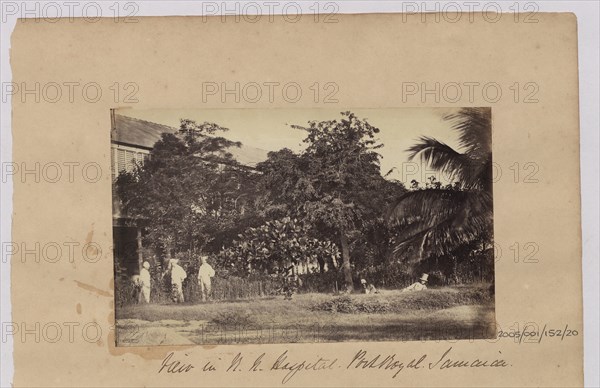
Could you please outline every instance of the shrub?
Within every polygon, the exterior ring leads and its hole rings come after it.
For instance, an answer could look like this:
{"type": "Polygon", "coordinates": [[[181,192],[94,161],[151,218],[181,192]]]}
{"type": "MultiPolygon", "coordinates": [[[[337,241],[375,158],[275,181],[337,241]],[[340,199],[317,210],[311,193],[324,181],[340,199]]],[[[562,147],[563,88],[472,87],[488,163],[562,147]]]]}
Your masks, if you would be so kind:
{"type": "Polygon", "coordinates": [[[117,262],[116,261],[114,270],[115,270],[114,274],[115,302],[117,306],[121,307],[125,305],[128,305],[137,303],[137,295],[136,288],[133,282],[129,276],[128,276],[126,267],[117,262]]]}
{"type": "Polygon", "coordinates": [[[335,293],[345,288],[343,273],[336,270],[330,270],[323,273],[317,272],[300,275],[303,285],[300,289],[300,292],[311,293],[309,292],[324,293],[335,293]]]}
{"type": "Polygon", "coordinates": [[[412,310],[437,310],[466,305],[480,305],[494,302],[494,298],[489,285],[476,285],[478,286],[438,289],[432,289],[416,292],[382,294],[366,297],[362,295],[347,295],[336,297],[312,306],[312,310],[351,314],[364,313],[400,313],[412,310]]]}
{"type": "Polygon", "coordinates": [[[318,304],[312,308],[313,310],[328,311],[334,313],[348,313],[352,314],[357,313],[385,313],[391,311],[391,307],[388,302],[376,299],[357,299],[347,295],[336,297],[331,300],[318,304]]]}
{"type": "MultiPolygon", "coordinates": [[[[281,285],[280,280],[268,277],[242,278],[233,276],[225,278],[226,277],[215,276],[212,280],[212,288],[211,299],[220,301],[256,298],[272,295],[281,285]]],[[[188,277],[184,283],[184,297],[186,301],[195,302],[201,301],[201,296],[196,274],[188,274],[188,277]]]]}
{"type": "Polygon", "coordinates": [[[414,281],[415,277],[409,273],[404,266],[392,263],[385,265],[381,265],[364,269],[357,274],[358,283],[362,277],[370,283],[374,284],[376,288],[397,289],[403,288],[409,285],[414,281]]]}
{"type": "Polygon", "coordinates": [[[244,327],[251,326],[256,324],[256,322],[248,312],[243,312],[234,310],[232,311],[222,311],[218,313],[212,320],[212,324],[213,323],[219,326],[230,327],[244,327]]]}

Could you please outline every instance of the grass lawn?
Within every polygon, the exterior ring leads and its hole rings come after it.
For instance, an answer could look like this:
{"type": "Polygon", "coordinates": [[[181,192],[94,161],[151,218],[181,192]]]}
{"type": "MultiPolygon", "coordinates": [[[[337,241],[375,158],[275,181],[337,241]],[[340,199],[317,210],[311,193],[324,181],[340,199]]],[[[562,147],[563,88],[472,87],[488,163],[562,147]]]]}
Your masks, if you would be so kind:
{"type": "Polygon", "coordinates": [[[125,306],[117,309],[117,341],[119,346],[210,344],[316,342],[434,340],[495,338],[494,300],[487,286],[462,286],[403,293],[397,290],[383,291],[379,294],[368,295],[358,294],[339,296],[324,294],[298,294],[290,302],[280,297],[227,302],[218,302],[198,304],[157,304],[125,306]]]}

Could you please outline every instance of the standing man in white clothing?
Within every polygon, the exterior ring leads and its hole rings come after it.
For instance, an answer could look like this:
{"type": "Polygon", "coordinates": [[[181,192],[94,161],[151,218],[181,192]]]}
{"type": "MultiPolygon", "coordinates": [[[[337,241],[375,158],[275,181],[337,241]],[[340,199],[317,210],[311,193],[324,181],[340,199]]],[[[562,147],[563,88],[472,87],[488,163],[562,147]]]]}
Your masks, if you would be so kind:
{"type": "Polygon", "coordinates": [[[146,303],[150,303],[151,279],[149,270],[151,265],[146,261],[144,261],[142,269],[140,270],[139,281],[139,286],[140,284],[142,298],[146,303]]]}
{"type": "Polygon", "coordinates": [[[202,296],[202,301],[206,301],[210,297],[211,291],[211,278],[215,276],[215,272],[211,265],[207,263],[208,256],[204,255],[200,257],[201,261],[201,264],[199,268],[198,277],[198,282],[200,287],[200,291],[202,296]]]}
{"type": "Polygon", "coordinates": [[[185,271],[178,263],[179,261],[175,259],[170,259],[171,273],[171,280],[173,292],[173,301],[177,303],[183,303],[184,299],[182,287],[183,282],[187,276],[185,271]]]}

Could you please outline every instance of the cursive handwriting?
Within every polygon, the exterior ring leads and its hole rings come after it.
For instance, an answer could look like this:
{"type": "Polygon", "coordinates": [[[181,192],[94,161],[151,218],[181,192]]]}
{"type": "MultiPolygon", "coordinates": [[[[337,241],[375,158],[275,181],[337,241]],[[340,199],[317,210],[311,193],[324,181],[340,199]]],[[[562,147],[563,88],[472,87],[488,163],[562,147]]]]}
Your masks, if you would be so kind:
{"type": "MultiPolygon", "coordinates": [[[[425,367],[425,361],[429,356],[426,354],[421,355],[420,358],[408,358],[402,361],[397,354],[389,354],[384,356],[380,354],[368,355],[366,351],[361,349],[354,356],[345,369],[370,369],[387,370],[396,371],[391,378],[395,378],[401,371],[411,369],[417,370],[425,367]]],[[[477,358],[473,360],[456,360],[449,357],[453,347],[449,347],[437,361],[428,363],[428,370],[443,370],[455,368],[503,368],[511,366],[503,359],[498,359],[490,360],[481,358],[477,358]]]]}
{"type": "Polygon", "coordinates": [[[298,372],[303,370],[306,371],[332,370],[337,361],[337,359],[332,360],[320,358],[315,362],[309,362],[305,361],[293,363],[287,361],[288,352],[287,350],[280,355],[272,366],[270,370],[283,370],[288,372],[282,380],[282,384],[285,384],[291,380],[298,372]]]}
{"type": "Polygon", "coordinates": [[[439,368],[441,370],[455,368],[504,368],[509,366],[504,359],[495,359],[492,361],[478,358],[474,360],[454,360],[450,358],[450,353],[452,350],[452,346],[434,363],[429,363],[429,369],[439,368]]]}
{"type": "Polygon", "coordinates": [[[175,353],[171,352],[165,358],[162,362],[161,367],[158,372],[159,373],[163,372],[163,369],[167,373],[177,374],[182,373],[186,373],[195,367],[190,364],[185,364],[178,361],[171,361],[175,353]]]}
{"type": "MultiPolygon", "coordinates": [[[[454,348],[450,347],[440,355],[430,355],[423,353],[415,355],[401,355],[394,353],[387,354],[369,353],[365,350],[359,349],[344,369],[374,370],[387,371],[395,378],[403,371],[418,370],[450,370],[458,368],[504,368],[511,367],[510,363],[500,357],[475,357],[467,359],[454,358],[452,352],[454,348]]],[[[229,362],[226,358],[219,364],[214,365],[210,360],[202,367],[196,368],[200,373],[220,370],[227,372],[260,372],[281,371],[285,373],[281,383],[286,384],[301,372],[332,371],[344,367],[338,364],[338,358],[330,359],[317,356],[310,360],[306,359],[292,360],[287,350],[277,356],[275,361],[266,361],[269,357],[268,353],[263,353],[254,358],[247,359],[247,355],[239,352],[229,362]]],[[[175,359],[173,351],[165,357],[157,373],[178,374],[189,372],[196,367],[190,363],[184,363],[175,359]]]]}
{"type": "Polygon", "coordinates": [[[367,352],[363,350],[359,350],[354,357],[351,362],[347,365],[346,369],[350,369],[353,365],[355,369],[361,368],[366,369],[395,370],[396,371],[392,378],[395,378],[399,373],[405,369],[419,369],[422,367],[421,363],[426,359],[427,355],[422,355],[418,360],[414,358],[407,363],[401,361],[396,359],[396,354],[393,354],[383,357],[379,354],[371,358],[367,356],[367,352]]]}

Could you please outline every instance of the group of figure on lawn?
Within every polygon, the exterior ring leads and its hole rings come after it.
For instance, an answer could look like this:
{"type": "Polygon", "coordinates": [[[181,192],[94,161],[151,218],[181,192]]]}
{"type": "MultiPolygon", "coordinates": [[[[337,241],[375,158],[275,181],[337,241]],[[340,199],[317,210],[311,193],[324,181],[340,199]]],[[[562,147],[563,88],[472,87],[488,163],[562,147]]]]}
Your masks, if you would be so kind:
{"type": "MultiPolygon", "coordinates": [[[[184,303],[183,285],[183,281],[187,278],[187,274],[184,268],[179,265],[179,260],[175,259],[169,259],[168,266],[162,276],[170,275],[172,299],[174,303],[184,303]]],[[[212,279],[215,275],[215,271],[211,265],[207,263],[208,256],[201,256],[197,280],[200,290],[202,301],[207,301],[210,297],[212,289],[212,279]]],[[[144,260],[139,276],[134,278],[134,284],[136,288],[137,300],[140,302],[150,303],[151,284],[150,267],[150,263],[144,260]]],[[[297,293],[298,289],[302,286],[302,281],[296,273],[293,266],[283,268],[279,273],[284,281],[280,290],[284,295],[286,300],[292,299],[293,294],[297,293]]],[[[428,274],[422,274],[421,278],[416,282],[401,290],[402,292],[413,291],[421,291],[427,289],[428,274]]],[[[366,294],[379,294],[379,292],[373,284],[361,279],[362,292],[366,294]]]]}
{"type": "Polygon", "coordinates": [[[298,289],[303,285],[302,281],[296,272],[294,265],[290,265],[292,266],[282,268],[282,270],[278,273],[276,275],[281,277],[282,281],[282,285],[279,291],[284,294],[284,300],[291,300],[293,295],[293,294],[297,293],[298,289]]]}
{"type": "MultiPolygon", "coordinates": [[[[426,285],[428,281],[428,274],[422,274],[421,278],[416,282],[405,288],[401,290],[401,292],[414,291],[421,291],[427,289],[426,285]]],[[[373,284],[368,282],[364,279],[361,279],[361,284],[363,293],[368,294],[379,294],[379,292],[373,284]]]]}
{"type": "MultiPolygon", "coordinates": [[[[166,275],[170,275],[171,289],[172,302],[179,303],[184,303],[183,285],[183,281],[187,278],[187,274],[184,268],[179,265],[179,260],[175,259],[170,259],[167,267],[165,271],[162,275],[163,279],[166,275]]],[[[207,256],[200,257],[200,265],[198,273],[198,283],[200,290],[202,301],[209,299],[212,291],[212,279],[215,275],[215,271],[210,264],[207,263],[207,256]]],[[[150,303],[151,284],[150,265],[148,261],[144,261],[139,275],[134,280],[134,285],[138,294],[138,302],[150,303]]]]}

